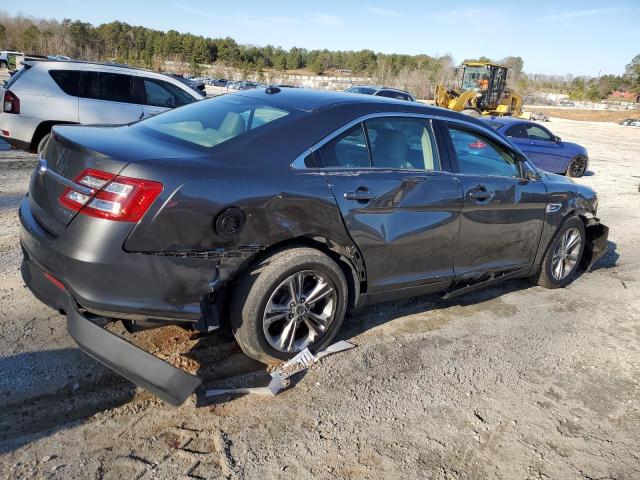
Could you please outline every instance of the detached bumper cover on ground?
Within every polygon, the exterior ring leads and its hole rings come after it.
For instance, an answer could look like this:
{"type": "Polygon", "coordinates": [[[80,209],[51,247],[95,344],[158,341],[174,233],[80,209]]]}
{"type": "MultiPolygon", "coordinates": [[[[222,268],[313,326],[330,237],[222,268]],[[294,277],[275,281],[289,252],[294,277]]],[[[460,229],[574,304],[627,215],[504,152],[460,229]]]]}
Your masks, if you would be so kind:
{"type": "Polygon", "coordinates": [[[97,318],[93,321],[80,312],[76,303],[66,290],[61,282],[43,272],[25,250],[22,268],[22,275],[26,284],[40,300],[67,315],[67,328],[69,333],[84,352],[137,385],[149,391],[171,405],[177,406],[183,403],[202,382],[199,378],[175,367],[164,361],[148,353],[99,326],[97,322],[103,323],[101,318],[97,318]]]}

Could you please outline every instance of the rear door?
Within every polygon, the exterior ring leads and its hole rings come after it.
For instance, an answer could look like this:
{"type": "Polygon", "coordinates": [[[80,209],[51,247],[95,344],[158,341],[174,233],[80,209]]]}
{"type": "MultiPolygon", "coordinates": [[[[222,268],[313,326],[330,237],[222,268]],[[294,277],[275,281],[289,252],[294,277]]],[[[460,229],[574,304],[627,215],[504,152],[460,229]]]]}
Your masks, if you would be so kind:
{"type": "Polygon", "coordinates": [[[145,118],[161,113],[167,110],[194,102],[196,99],[188,94],[178,87],[168,82],[157,79],[139,77],[140,87],[144,92],[143,112],[145,118]]]}
{"type": "Polygon", "coordinates": [[[462,193],[459,181],[450,173],[443,172],[430,121],[422,118],[382,117],[359,123],[334,138],[315,152],[339,206],[348,231],[362,253],[367,272],[368,292],[377,293],[404,288],[417,288],[416,294],[447,288],[453,277],[453,251],[459,227],[462,193]]]}
{"type": "Polygon", "coordinates": [[[143,118],[142,95],[133,76],[125,74],[99,71],[85,71],[82,76],[79,103],[79,121],[83,124],[110,124],[117,125],[130,123],[143,118]]]}
{"type": "Polygon", "coordinates": [[[488,273],[502,273],[532,266],[542,230],[547,200],[547,189],[541,181],[524,179],[523,168],[517,154],[481,130],[467,125],[448,123],[449,145],[453,152],[454,170],[463,187],[464,199],[459,236],[455,253],[456,281],[472,280],[488,273]]]}

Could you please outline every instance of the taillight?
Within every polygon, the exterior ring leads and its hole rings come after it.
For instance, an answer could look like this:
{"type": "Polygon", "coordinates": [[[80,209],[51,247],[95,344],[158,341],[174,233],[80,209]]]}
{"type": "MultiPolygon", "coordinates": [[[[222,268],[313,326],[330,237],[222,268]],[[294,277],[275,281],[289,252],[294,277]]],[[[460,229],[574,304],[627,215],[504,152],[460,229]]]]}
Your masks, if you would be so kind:
{"type": "Polygon", "coordinates": [[[3,103],[3,110],[5,113],[20,114],[20,101],[18,97],[14,93],[7,89],[4,94],[3,103]]]}
{"type": "Polygon", "coordinates": [[[92,169],[86,169],[74,180],[79,184],[89,188],[90,192],[69,188],[65,189],[59,200],[64,206],[85,215],[112,220],[132,222],[138,222],[163,189],[162,183],[120,176],[92,169]]]}

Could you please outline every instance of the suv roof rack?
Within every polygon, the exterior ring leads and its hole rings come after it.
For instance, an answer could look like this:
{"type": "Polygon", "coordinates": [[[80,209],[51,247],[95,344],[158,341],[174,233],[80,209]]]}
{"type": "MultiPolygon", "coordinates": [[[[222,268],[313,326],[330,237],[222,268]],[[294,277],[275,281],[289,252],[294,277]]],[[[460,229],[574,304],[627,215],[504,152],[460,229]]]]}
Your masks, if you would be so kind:
{"type": "Polygon", "coordinates": [[[39,55],[25,55],[23,63],[30,62],[41,62],[64,63],[77,63],[81,64],[105,66],[123,68],[149,72],[155,73],[159,73],[152,70],[134,66],[112,62],[104,62],[69,59],[49,58],[45,56],[39,55]]]}

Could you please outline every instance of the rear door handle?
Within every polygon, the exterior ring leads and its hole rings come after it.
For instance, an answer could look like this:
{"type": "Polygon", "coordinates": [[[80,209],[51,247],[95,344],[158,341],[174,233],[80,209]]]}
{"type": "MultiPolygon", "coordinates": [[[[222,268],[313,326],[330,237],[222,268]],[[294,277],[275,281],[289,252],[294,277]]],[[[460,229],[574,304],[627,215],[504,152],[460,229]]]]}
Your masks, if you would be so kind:
{"type": "Polygon", "coordinates": [[[372,192],[366,187],[359,187],[356,191],[352,192],[344,192],[344,198],[348,200],[353,200],[363,202],[369,201],[374,199],[378,196],[372,192]]]}

